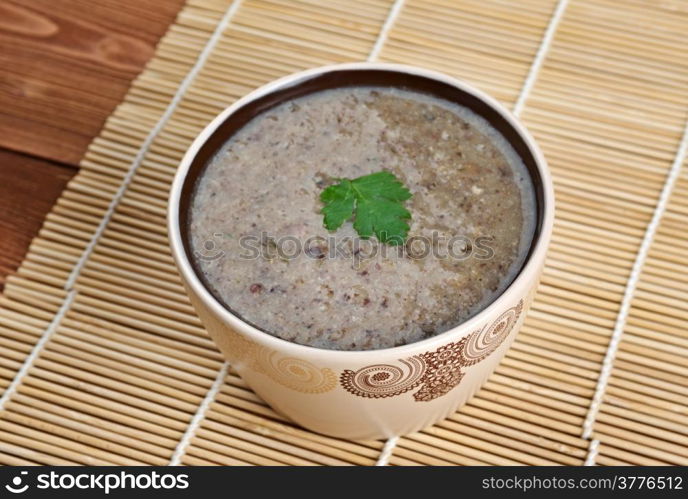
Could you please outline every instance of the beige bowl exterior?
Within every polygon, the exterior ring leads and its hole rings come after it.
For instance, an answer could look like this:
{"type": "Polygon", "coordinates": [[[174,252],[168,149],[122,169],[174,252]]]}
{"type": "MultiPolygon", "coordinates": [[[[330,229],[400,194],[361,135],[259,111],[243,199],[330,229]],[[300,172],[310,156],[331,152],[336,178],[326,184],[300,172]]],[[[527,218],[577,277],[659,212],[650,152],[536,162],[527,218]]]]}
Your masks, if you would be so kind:
{"type": "Polygon", "coordinates": [[[551,179],[544,159],[539,149],[523,126],[495,100],[459,81],[436,72],[407,66],[386,64],[356,63],[317,68],[283,78],[258,89],[238,101],[218,116],[197,138],[183,159],[173,183],[170,195],[168,227],[172,252],[193,305],[208,332],[231,365],[254,391],[276,410],[302,426],[323,434],[349,439],[370,439],[387,438],[417,431],[446,417],[462,405],[479,389],[496,367],[513,341],[532,299],[543,267],[552,229],[554,202],[551,179]],[[526,142],[537,166],[542,181],[543,211],[540,235],[523,269],[511,285],[487,308],[469,320],[442,334],[410,345],[373,351],[339,351],[319,349],[288,342],[263,332],[243,321],[220,304],[204,286],[192,268],[183,246],[179,220],[180,195],[190,166],[198,150],[218,126],[238,109],[254,99],[331,71],[367,69],[371,68],[417,75],[447,83],[475,96],[500,113],[526,142]]]}

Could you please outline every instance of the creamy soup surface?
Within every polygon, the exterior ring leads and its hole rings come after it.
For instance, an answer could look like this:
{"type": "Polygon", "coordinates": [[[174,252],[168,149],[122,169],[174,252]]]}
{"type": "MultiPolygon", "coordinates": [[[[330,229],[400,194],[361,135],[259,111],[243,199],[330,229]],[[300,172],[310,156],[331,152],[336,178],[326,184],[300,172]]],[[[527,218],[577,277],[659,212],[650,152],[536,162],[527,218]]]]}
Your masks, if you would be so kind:
{"type": "Polygon", "coordinates": [[[353,87],[323,91],[288,101],[255,117],[222,146],[199,177],[192,196],[188,229],[194,260],[211,292],[233,312],[257,328],[288,341],[325,349],[360,350],[387,348],[414,342],[450,329],[485,308],[510,284],[523,263],[534,232],[535,204],[532,184],[524,164],[506,140],[483,119],[465,108],[434,97],[402,89],[381,87],[353,87]],[[374,238],[361,242],[350,220],[335,232],[328,232],[323,225],[321,190],[343,178],[351,179],[383,170],[391,171],[414,195],[404,204],[412,216],[406,245],[379,244],[374,238]]]}

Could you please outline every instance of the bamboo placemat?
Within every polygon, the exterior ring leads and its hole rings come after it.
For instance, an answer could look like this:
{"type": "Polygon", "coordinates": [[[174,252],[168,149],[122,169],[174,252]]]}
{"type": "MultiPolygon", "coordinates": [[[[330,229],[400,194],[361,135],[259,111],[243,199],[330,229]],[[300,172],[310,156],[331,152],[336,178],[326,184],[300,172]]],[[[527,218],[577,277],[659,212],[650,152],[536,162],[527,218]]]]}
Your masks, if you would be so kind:
{"type": "Polygon", "coordinates": [[[91,145],[79,171],[53,209],[17,273],[9,278],[0,303],[0,463],[6,464],[573,464],[688,464],[688,172],[685,134],[688,105],[688,10],[682,2],[643,0],[405,0],[189,0],[147,67],[91,145]],[[555,178],[557,215],[552,246],[538,295],[512,349],[479,394],[448,420],[426,431],[387,442],[352,442],[323,437],[289,424],[258,399],[225,363],[205,333],[184,294],[168,249],[164,223],[168,188],[178,162],[197,132],[219,111],[256,86],[288,73],[324,64],[368,59],[422,65],[465,79],[502,100],[521,116],[545,151],[555,178]]]}

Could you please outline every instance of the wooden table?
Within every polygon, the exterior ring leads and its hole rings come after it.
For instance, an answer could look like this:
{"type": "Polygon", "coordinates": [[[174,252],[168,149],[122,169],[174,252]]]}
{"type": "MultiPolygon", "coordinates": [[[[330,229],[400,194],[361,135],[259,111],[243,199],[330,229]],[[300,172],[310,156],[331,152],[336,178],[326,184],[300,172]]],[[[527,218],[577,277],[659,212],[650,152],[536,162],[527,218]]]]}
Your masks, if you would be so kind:
{"type": "Polygon", "coordinates": [[[77,172],[79,162],[91,140],[97,135],[106,118],[120,101],[133,79],[153,54],[156,42],[174,19],[184,0],[0,0],[0,133],[0,290],[7,275],[19,265],[31,240],[39,230],[45,216],[70,178],[77,172]]]}

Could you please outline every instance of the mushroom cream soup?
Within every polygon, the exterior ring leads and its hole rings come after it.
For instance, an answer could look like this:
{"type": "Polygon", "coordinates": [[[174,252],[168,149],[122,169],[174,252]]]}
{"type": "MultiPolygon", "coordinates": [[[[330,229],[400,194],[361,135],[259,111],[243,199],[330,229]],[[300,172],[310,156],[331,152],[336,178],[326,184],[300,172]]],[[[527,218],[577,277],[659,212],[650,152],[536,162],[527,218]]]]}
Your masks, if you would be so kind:
{"type": "Polygon", "coordinates": [[[484,309],[509,285],[523,265],[532,240],[535,221],[535,202],[532,184],[524,164],[508,142],[482,118],[466,108],[432,96],[396,88],[378,87],[349,87],[312,93],[283,103],[256,116],[227,141],[206,166],[197,181],[191,201],[188,230],[194,263],[209,290],[231,311],[259,329],[288,341],[325,349],[362,350],[386,348],[411,343],[450,329],[484,309]],[[360,239],[350,220],[332,233],[323,226],[321,192],[331,184],[385,170],[394,174],[413,195],[404,205],[411,215],[406,243],[395,245],[360,239]]]}

